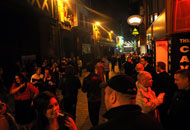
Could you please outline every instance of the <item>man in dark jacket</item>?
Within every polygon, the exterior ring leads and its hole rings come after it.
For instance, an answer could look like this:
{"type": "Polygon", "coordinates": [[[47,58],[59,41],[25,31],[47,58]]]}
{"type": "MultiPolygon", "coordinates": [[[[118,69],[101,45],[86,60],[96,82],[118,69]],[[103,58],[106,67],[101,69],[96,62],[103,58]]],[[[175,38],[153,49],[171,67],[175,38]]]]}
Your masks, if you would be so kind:
{"type": "Polygon", "coordinates": [[[157,74],[154,68],[149,62],[149,58],[145,56],[140,59],[140,63],[143,64],[144,68],[144,72],[145,71],[149,72],[152,76],[153,81],[157,78],[157,74]]]}
{"type": "Polygon", "coordinates": [[[78,89],[82,88],[81,87],[81,84],[80,79],[76,76],[74,74],[74,67],[71,65],[69,65],[65,67],[65,74],[63,74],[60,80],[59,87],[61,89],[63,97],[63,107],[64,111],[65,111],[71,115],[72,115],[74,120],[76,119],[76,107],[77,103],[78,89]]]}
{"type": "Polygon", "coordinates": [[[136,88],[132,78],[126,75],[119,75],[112,77],[108,82],[105,89],[105,105],[107,110],[108,110],[103,116],[109,120],[105,123],[91,128],[91,130],[162,130],[162,128],[160,124],[155,120],[147,115],[141,113],[141,108],[137,105],[135,104],[136,88]]]}
{"type": "Polygon", "coordinates": [[[90,120],[93,126],[98,125],[99,119],[99,114],[101,103],[101,91],[100,84],[102,81],[99,75],[95,74],[95,68],[93,64],[92,63],[88,63],[87,66],[87,71],[90,72],[88,76],[84,78],[83,83],[82,91],[85,92],[87,92],[88,106],[88,108],[90,120]]]}
{"type": "Polygon", "coordinates": [[[167,130],[190,130],[189,120],[190,114],[190,70],[185,70],[179,70],[175,72],[174,76],[175,84],[177,85],[177,89],[179,89],[175,92],[170,105],[168,112],[168,117],[169,115],[167,122],[168,120],[168,125],[167,130]]]}

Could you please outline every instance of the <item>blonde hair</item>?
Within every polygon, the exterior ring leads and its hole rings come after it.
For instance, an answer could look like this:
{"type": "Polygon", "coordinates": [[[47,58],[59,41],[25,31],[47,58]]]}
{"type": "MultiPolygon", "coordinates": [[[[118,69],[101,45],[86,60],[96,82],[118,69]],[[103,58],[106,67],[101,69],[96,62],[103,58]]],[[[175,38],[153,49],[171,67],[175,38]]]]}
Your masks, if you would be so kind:
{"type": "Polygon", "coordinates": [[[137,75],[137,80],[140,81],[145,78],[146,78],[146,75],[151,73],[147,72],[148,71],[142,71],[138,73],[140,74],[137,75]]]}

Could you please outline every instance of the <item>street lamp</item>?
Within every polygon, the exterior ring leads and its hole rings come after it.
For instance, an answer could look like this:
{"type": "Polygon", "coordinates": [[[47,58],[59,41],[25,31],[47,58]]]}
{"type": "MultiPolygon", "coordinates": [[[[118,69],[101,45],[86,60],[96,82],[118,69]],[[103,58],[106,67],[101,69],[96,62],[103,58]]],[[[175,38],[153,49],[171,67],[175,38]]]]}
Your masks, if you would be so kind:
{"type": "MultiPolygon", "coordinates": [[[[130,16],[127,20],[127,23],[132,26],[139,26],[142,22],[143,21],[141,16],[139,15],[134,15],[130,16]]],[[[139,51],[137,50],[138,46],[138,43],[137,45],[138,37],[137,39],[136,35],[140,34],[139,33],[135,27],[132,33],[132,35],[134,35],[135,36],[136,46],[135,44],[136,49],[135,50],[139,51]]]]}
{"type": "Polygon", "coordinates": [[[100,22],[96,22],[95,24],[99,26],[100,26],[100,22]]]}
{"type": "Polygon", "coordinates": [[[128,24],[133,26],[137,26],[141,24],[142,22],[142,17],[139,15],[134,15],[130,16],[127,20],[128,24]]]}

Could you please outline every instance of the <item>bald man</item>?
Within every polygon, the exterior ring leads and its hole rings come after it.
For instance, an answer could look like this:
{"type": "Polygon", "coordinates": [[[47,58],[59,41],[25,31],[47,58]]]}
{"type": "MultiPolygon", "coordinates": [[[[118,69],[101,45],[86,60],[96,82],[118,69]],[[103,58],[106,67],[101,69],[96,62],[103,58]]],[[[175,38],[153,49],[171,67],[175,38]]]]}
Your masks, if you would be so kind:
{"type": "Polygon", "coordinates": [[[136,105],[135,103],[136,91],[136,87],[134,82],[132,78],[126,75],[116,75],[109,80],[105,88],[105,104],[107,111],[103,116],[107,119],[108,119],[108,121],[95,127],[91,128],[91,130],[140,130],[138,129],[145,130],[162,130],[162,128],[160,124],[153,118],[152,118],[146,114],[142,114],[140,106],[136,105]]]}
{"type": "Polygon", "coordinates": [[[163,100],[165,93],[160,93],[157,98],[155,92],[151,89],[152,85],[153,82],[152,77],[150,73],[146,71],[142,71],[138,74],[137,79],[136,85],[137,89],[136,104],[138,104],[141,108],[142,109],[142,113],[146,113],[152,115],[157,119],[159,116],[158,117],[158,112],[157,108],[162,102],[163,104],[163,100]]]}

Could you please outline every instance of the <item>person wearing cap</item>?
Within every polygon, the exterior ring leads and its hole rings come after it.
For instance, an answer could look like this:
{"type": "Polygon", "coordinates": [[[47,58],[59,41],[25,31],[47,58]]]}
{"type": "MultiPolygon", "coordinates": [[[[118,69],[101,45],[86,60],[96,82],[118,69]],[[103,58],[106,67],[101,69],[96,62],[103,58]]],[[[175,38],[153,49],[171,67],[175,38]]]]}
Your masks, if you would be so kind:
{"type": "Polygon", "coordinates": [[[137,104],[141,107],[142,111],[142,113],[146,113],[151,115],[157,119],[159,119],[159,116],[157,108],[159,105],[163,103],[163,101],[165,94],[164,92],[159,94],[156,98],[156,96],[155,92],[151,89],[152,85],[153,82],[152,77],[150,73],[146,71],[142,71],[138,74],[137,78],[137,82],[136,83],[137,89],[136,104],[137,104]]]}
{"type": "Polygon", "coordinates": [[[141,129],[152,130],[162,130],[162,126],[153,118],[148,115],[142,113],[141,110],[140,106],[136,105],[135,102],[136,92],[136,88],[134,80],[129,76],[125,75],[116,75],[109,80],[105,86],[105,106],[107,110],[107,112],[102,116],[109,120],[108,121],[104,123],[97,126],[92,127],[91,130],[125,130],[123,129],[132,130],[137,130],[141,129]]]}

